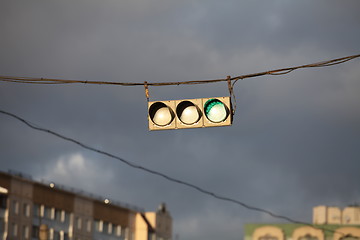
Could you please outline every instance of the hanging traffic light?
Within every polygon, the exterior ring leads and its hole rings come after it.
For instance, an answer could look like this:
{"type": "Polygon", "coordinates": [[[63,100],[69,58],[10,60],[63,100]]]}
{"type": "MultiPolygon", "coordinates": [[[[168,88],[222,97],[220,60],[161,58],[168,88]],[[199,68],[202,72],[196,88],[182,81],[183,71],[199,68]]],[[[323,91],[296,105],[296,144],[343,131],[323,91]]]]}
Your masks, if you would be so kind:
{"type": "Polygon", "coordinates": [[[232,124],[232,110],[230,97],[218,97],[216,98],[212,98],[190,99],[180,100],[160,101],[148,102],[148,112],[149,130],[157,130],[176,129],[193,128],[227,126],[232,124]]]}

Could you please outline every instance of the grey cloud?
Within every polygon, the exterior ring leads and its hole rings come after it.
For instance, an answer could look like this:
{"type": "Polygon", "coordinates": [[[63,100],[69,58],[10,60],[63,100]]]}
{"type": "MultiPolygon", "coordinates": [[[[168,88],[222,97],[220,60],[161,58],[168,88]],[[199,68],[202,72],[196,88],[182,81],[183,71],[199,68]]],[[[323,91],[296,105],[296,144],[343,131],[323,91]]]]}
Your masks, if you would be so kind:
{"type": "MultiPolygon", "coordinates": [[[[323,204],[345,205],[359,200],[358,150],[359,122],[359,82],[358,59],[342,65],[318,69],[299,70],[287,75],[249,79],[237,82],[235,88],[237,110],[232,127],[176,131],[148,132],[147,127],[147,105],[143,87],[129,87],[78,85],[25,85],[0,82],[0,108],[18,114],[30,121],[147,167],[195,184],[212,191],[303,221],[310,221],[312,205],[323,204]]],[[[358,1],[348,1],[339,5],[337,1],[299,2],[230,1],[223,3],[216,1],[183,1],[178,3],[165,1],[64,1],[60,2],[5,0],[0,11],[0,75],[131,82],[161,82],[220,78],[309,63],[357,53],[360,34],[358,32],[358,1]]],[[[149,211],[163,201],[167,202],[175,220],[174,231],[183,239],[240,239],[244,222],[278,221],[262,214],[205,196],[193,190],[131,168],[119,162],[85,150],[52,136],[37,132],[6,116],[0,116],[0,142],[1,170],[13,169],[66,184],[75,183],[73,187],[91,191],[144,207],[149,211]],[[61,157],[81,153],[86,163],[78,176],[68,168],[66,178],[55,168],[61,157]],[[102,168],[109,177],[88,176],[102,168]],[[194,223],[198,228],[191,227],[188,223],[194,223]]],[[[194,86],[150,87],[150,100],[191,98],[228,95],[226,83],[194,86]]]]}

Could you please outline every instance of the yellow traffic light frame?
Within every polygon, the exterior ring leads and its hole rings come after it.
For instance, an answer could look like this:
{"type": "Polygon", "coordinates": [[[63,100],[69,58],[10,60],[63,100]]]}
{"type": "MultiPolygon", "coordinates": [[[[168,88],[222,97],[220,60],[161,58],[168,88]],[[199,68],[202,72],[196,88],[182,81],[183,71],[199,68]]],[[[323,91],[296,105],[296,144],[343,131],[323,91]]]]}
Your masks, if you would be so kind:
{"type": "Polygon", "coordinates": [[[160,101],[156,101],[148,102],[148,122],[150,131],[155,130],[161,130],[180,129],[193,128],[214,127],[225,126],[229,126],[232,124],[233,116],[233,111],[232,109],[231,98],[228,96],[224,97],[216,97],[208,98],[190,99],[174,100],[160,101]],[[222,102],[225,107],[227,112],[226,119],[220,122],[212,122],[206,117],[205,112],[204,106],[206,102],[211,99],[216,99],[222,102]],[[192,124],[187,124],[181,121],[178,110],[177,108],[183,103],[185,103],[188,102],[196,106],[199,112],[199,120],[192,124]],[[173,116],[172,120],[169,124],[162,126],[154,122],[152,118],[154,117],[155,112],[151,112],[155,104],[163,104],[167,106],[174,115],[173,116]]]}

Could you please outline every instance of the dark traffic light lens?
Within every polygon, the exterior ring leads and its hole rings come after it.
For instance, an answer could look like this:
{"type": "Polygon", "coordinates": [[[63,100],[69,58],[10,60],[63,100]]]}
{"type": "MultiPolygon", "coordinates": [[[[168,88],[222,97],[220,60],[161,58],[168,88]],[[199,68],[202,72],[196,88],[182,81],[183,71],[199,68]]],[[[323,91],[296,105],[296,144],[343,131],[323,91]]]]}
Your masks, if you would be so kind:
{"type": "Polygon", "coordinates": [[[205,115],[209,121],[216,123],[217,123],[224,121],[228,117],[229,111],[229,110],[223,102],[217,99],[209,99],[204,105],[204,111],[205,115]]]}
{"type": "Polygon", "coordinates": [[[173,121],[174,117],[174,113],[171,109],[170,107],[169,107],[165,104],[161,102],[157,102],[153,104],[152,104],[150,108],[149,109],[149,116],[153,123],[159,126],[165,126],[169,124],[173,121]]]}
{"type": "Polygon", "coordinates": [[[196,105],[189,101],[184,101],[180,103],[179,103],[177,107],[176,108],[176,113],[181,122],[187,125],[191,125],[199,121],[200,117],[201,117],[201,113],[199,109],[196,105]]]}

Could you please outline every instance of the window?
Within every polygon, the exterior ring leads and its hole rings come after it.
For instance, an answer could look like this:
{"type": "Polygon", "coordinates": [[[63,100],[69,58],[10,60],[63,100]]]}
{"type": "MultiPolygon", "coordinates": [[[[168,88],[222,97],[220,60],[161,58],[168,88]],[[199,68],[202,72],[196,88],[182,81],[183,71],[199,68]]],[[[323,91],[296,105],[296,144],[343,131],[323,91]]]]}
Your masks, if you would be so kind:
{"type": "Polygon", "coordinates": [[[102,232],[103,230],[103,222],[100,220],[94,220],[94,226],[96,231],[98,232],[102,232]]]}
{"type": "Polygon", "coordinates": [[[17,215],[18,213],[19,215],[19,203],[15,200],[14,200],[12,205],[13,213],[17,215]]]}
{"type": "Polygon", "coordinates": [[[115,235],[117,236],[121,236],[121,227],[119,224],[117,227],[116,225],[115,235]]]}
{"type": "Polygon", "coordinates": [[[52,228],[51,227],[48,231],[48,237],[49,239],[53,239],[54,235],[54,229],[52,228]]]}
{"type": "Polygon", "coordinates": [[[18,233],[18,225],[15,223],[13,223],[12,226],[12,235],[15,237],[17,237],[18,233]]]}
{"type": "Polygon", "coordinates": [[[45,212],[45,208],[44,205],[41,205],[40,208],[40,216],[43,217],[44,217],[45,213],[44,215],[45,212]]]}
{"type": "Polygon", "coordinates": [[[70,219],[69,213],[64,211],[61,211],[61,222],[62,222],[68,223],[69,221],[69,217],[70,219]]]}
{"type": "Polygon", "coordinates": [[[155,240],[156,239],[156,235],[153,233],[149,233],[148,236],[148,240],[155,240]]]}
{"type": "Polygon", "coordinates": [[[103,232],[108,233],[108,229],[109,223],[107,222],[103,222],[103,232]]]}
{"type": "Polygon", "coordinates": [[[40,239],[39,238],[39,227],[34,225],[32,227],[32,238],[40,239]]]}
{"type": "Polygon", "coordinates": [[[114,233],[113,232],[113,226],[110,222],[108,225],[108,229],[107,233],[110,234],[114,233]]]}
{"type": "Polygon", "coordinates": [[[130,239],[129,236],[130,238],[130,233],[128,228],[125,228],[125,240],[129,240],[130,239]]]}
{"type": "Polygon", "coordinates": [[[35,217],[39,217],[40,215],[40,206],[38,204],[34,204],[33,207],[33,216],[35,217]]]}
{"type": "Polygon", "coordinates": [[[29,239],[29,234],[30,236],[29,231],[29,227],[27,226],[23,226],[23,239],[29,239]]]}
{"type": "Polygon", "coordinates": [[[30,217],[30,205],[26,203],[24,203],[23,206],[23,215],[27,217],[30,217]]]}
{"type": "Polygon", "coordinates": [[[0,208],[6,209],[7,207],[7,196],[2,194],[0,194],[0,208]]]}
{"type": "Polygon", "coordinates": [[[69,240],[69,236],[68,233],[64,233],[63,238],[63,240],[69,240]]]}
{"type": "Polygon", "coordinates": [[[2,236],[5,230],[5,221],[4,223],[3,219],[1,219],[0,224],[0,236],[2,236]]]}
{"type": "Polygon", "coordinates": [[[44,217],[45,217],[49,219],[51,219],[51,208],[46,206],[45,205],[44,212],[44,217]]]}
{"type": "Polygon", "coordinates": [[[54,229],[53,236],[53,240],[61,240],[60,236],[60,232],[59,231],[55,231],[54,229]]]}
{"type": "Polygon", "coordinates": [[[87,227],[86,225],[87,232],[91,232],[91,220],[87,220],[87,225],[86,223],[87,227]]]}
{"type": "Polygon", "coordinates": [[[44,217],[48,219],[54,220],[55,218],[55,208],[53,208],[45,206],[44,209],[44,217]]]}
{"type": "Polygon", "coordinates": [[[50,215],[51,213],[50,218],[51,219],[55,219],[55,208],[51,208],[50,215]]]}
{"type": "Polygon", "coordinates": [[[62,211],[58,209],[55,209],[55,213],[54,211],[55,216],[54,217],[56,221],[61,222],[62,222],[62,215],[61,217],[62,211]]]}
{"type": "Polygon", "coordinates": [[[80,217],[76,217],[76,226],[78,230],[80,230],[82,226],[82,222],[80,217]]]}
{"type": "Polygon", "coordinates": [[[65,222],[65,216],[66,218],[65,213],[65,212],[63,209],[61,212],[61,222],[65,222]]]}

